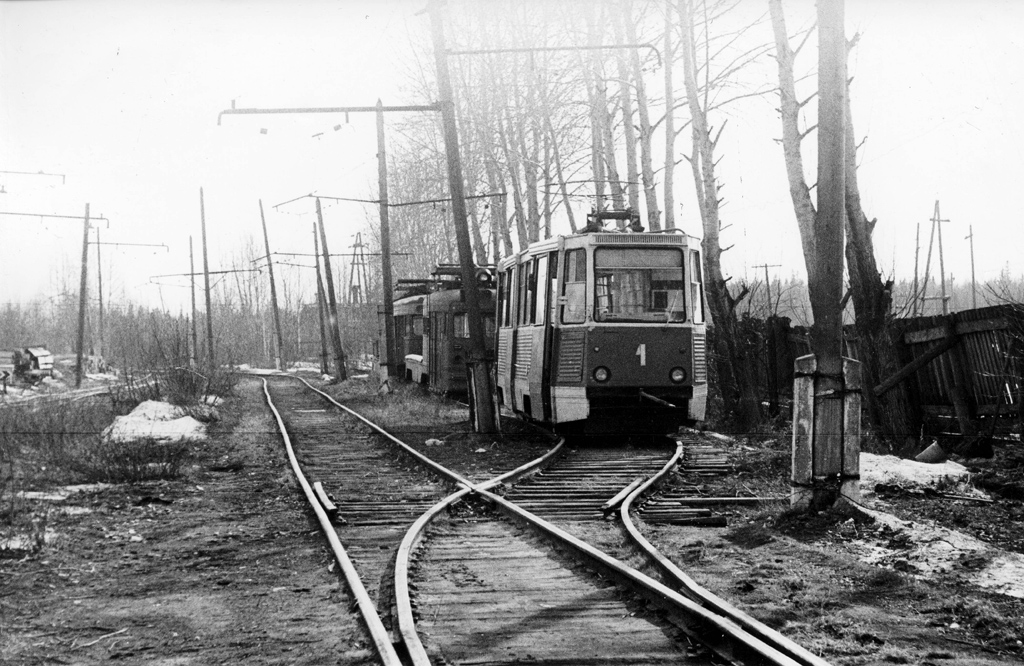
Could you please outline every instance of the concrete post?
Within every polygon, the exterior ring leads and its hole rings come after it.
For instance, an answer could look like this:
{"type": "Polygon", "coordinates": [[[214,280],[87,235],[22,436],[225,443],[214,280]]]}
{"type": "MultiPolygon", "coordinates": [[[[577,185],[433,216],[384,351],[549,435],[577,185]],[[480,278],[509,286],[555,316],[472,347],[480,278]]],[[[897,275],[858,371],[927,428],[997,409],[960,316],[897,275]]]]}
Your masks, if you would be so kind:
{"type": "MultiPolygon", "coordinates": [[[[813,354],[799,357],[795,362],[793,440],[792,451],[791,504],[794,508],[818,510],[827,508],[837,501],[845,500],[855,503],[859,502],[859,464],[861,429],[861,363],[853,359],[843,357],[843,373],[841,378],[830,377],[820,372],[817,357],[813,354]],[[841,434],[824,432],[820,403],[825,400],[842,400],[841,434]],[[841,443],[841,451],[834,451],[829,448],[837,441],[841,443]]],[[[828,419],[830,429],[834,422],[828,419]]]]}

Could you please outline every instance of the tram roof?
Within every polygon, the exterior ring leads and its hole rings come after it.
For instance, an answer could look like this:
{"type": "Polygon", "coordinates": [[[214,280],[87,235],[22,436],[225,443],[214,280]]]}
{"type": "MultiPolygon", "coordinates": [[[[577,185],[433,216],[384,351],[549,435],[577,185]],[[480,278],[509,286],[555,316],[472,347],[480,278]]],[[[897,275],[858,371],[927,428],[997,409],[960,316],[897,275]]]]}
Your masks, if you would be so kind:
{"type": "Polygon", "coordinates": [[[556,236],[533,243],[525,249],[504,259],[499,262],[499,269],[504,270],[524,257],[540,254],[564,247],[581,247],[589,245],[674,246],[688,247],[691,237],[684,233],[646,232],[590,232],[556,236]]]}

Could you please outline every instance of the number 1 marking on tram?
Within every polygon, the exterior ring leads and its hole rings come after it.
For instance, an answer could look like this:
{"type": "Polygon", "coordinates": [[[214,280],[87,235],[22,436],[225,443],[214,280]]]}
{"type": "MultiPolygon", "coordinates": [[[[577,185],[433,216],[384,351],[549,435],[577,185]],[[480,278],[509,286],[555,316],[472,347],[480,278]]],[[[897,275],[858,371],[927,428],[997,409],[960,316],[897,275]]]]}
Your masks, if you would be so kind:
{"type": "Polygon", "coordinates": [[[646,366],[646,345],[643,343],[641,343],[636,350],[635,355],[639,357],[641,366],[646,366]]]}

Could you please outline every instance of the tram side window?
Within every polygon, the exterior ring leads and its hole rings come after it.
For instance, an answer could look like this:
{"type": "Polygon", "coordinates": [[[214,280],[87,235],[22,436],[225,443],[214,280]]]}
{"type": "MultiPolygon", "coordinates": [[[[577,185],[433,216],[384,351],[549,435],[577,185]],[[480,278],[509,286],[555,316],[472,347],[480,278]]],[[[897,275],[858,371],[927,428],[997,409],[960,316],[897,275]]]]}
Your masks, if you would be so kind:
{"type": "Polygon", "coordinates": [[[411,322],[413,335],[419,336],[423,335],[424,329],[424,323],[423,325],[424,318],[421,316],[414,316],[411,322]]]}
{"type": "Polygon", "coordinates": [[[570,250],[565,253],[563,294],[564,300],[562,311],[562,322],[567,324],[584,322],[586,314],[586,292],[587,258],[585,249],[570,250]]]}
{"type": "Polygon", "coordinates": [[[519,265],[519,295],[518,302],[519,324],[526,325],[534,323],[537,280],[536,275],[536,259],[519,265]]]}
{"type": "Polygon", "coordinates": [[[453,337],[462,338],[469,338],[469,319],[467,313],[454,314],[453,327],[453,337]]]}
{"type": "Polygon", "coordinates": [[[514,267],[510,267],[508,270],[500,275],[499,286],[499,305],[500,309],[499,314],[500,321],[499,322],[501,327],[509,327],[513,323],[511,318],[512,304],[515,294],[513,287],[514,281],[513,282],[514,267]]]}
{"type": "Polygon", "coordinates": [[[535,286],[535,310],[531,323],[545,323],[545,310],[547,306],[548,290],[548,271],[550,262],[547,256],[535,258],[536,265],[535,286]]]}
{"type": "Polygon", "coordinates": [[[703,285],[702,280],[700,252],[695,250],[690,252],[690,274],[691,302],[693,305],[693,314],[692,319],[693,323],[704,323],[703,285]]]}

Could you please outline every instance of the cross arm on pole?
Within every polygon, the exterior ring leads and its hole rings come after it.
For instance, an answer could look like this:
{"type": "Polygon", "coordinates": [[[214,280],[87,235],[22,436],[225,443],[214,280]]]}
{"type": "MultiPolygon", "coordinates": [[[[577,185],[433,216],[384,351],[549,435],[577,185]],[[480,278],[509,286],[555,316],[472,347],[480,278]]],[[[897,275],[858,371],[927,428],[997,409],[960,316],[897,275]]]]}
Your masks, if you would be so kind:
{"type": "Polygon", "coordinates": [[[449,50],[445,52],[447,56],[510,53],[523,53],[573,51],[608,50],[616,50],[636,48],[647,48],[654,52],[658,59],[658,67],[662,66],[662,60],[660,52],[657,47],[649,43],[624,43],[618,44],[587,46],[543,47],[528,47],[493,49],[449,50]]]}
{"type": "MultiPolygon", "coordinates": [[[[0,215],[25,216],[31,217],[52,218],[82,220],[84,216],[80,215],[70,215],[48,214],[29,212],[20,212],[0,211],[0,215]]],[[[97,220],[106,222],[109,228],[109,220],[102,216],[90,216],[88,220],[93,221],[97,220]]]]}
{"type": "Polygon", "coordinates": [[[434,112],[439,111],[438,105],[434,104],[425,105],[369,106],[306,107],[280,108],[237,108],[225,109],[218,114],[217,124],[220,125],[224,115],[269,115],[292,114],[321,114],[344,113],[376,113],[380,111],[389,112],[434,112]]]}
{"type": "Polygon", "coordinates": [[[119,246],[146,247],[162,247],[169,252],[169,247],[165,244],[133,243],[102,242],[97,241],[89,241],[90,245],[119,246]]]}

